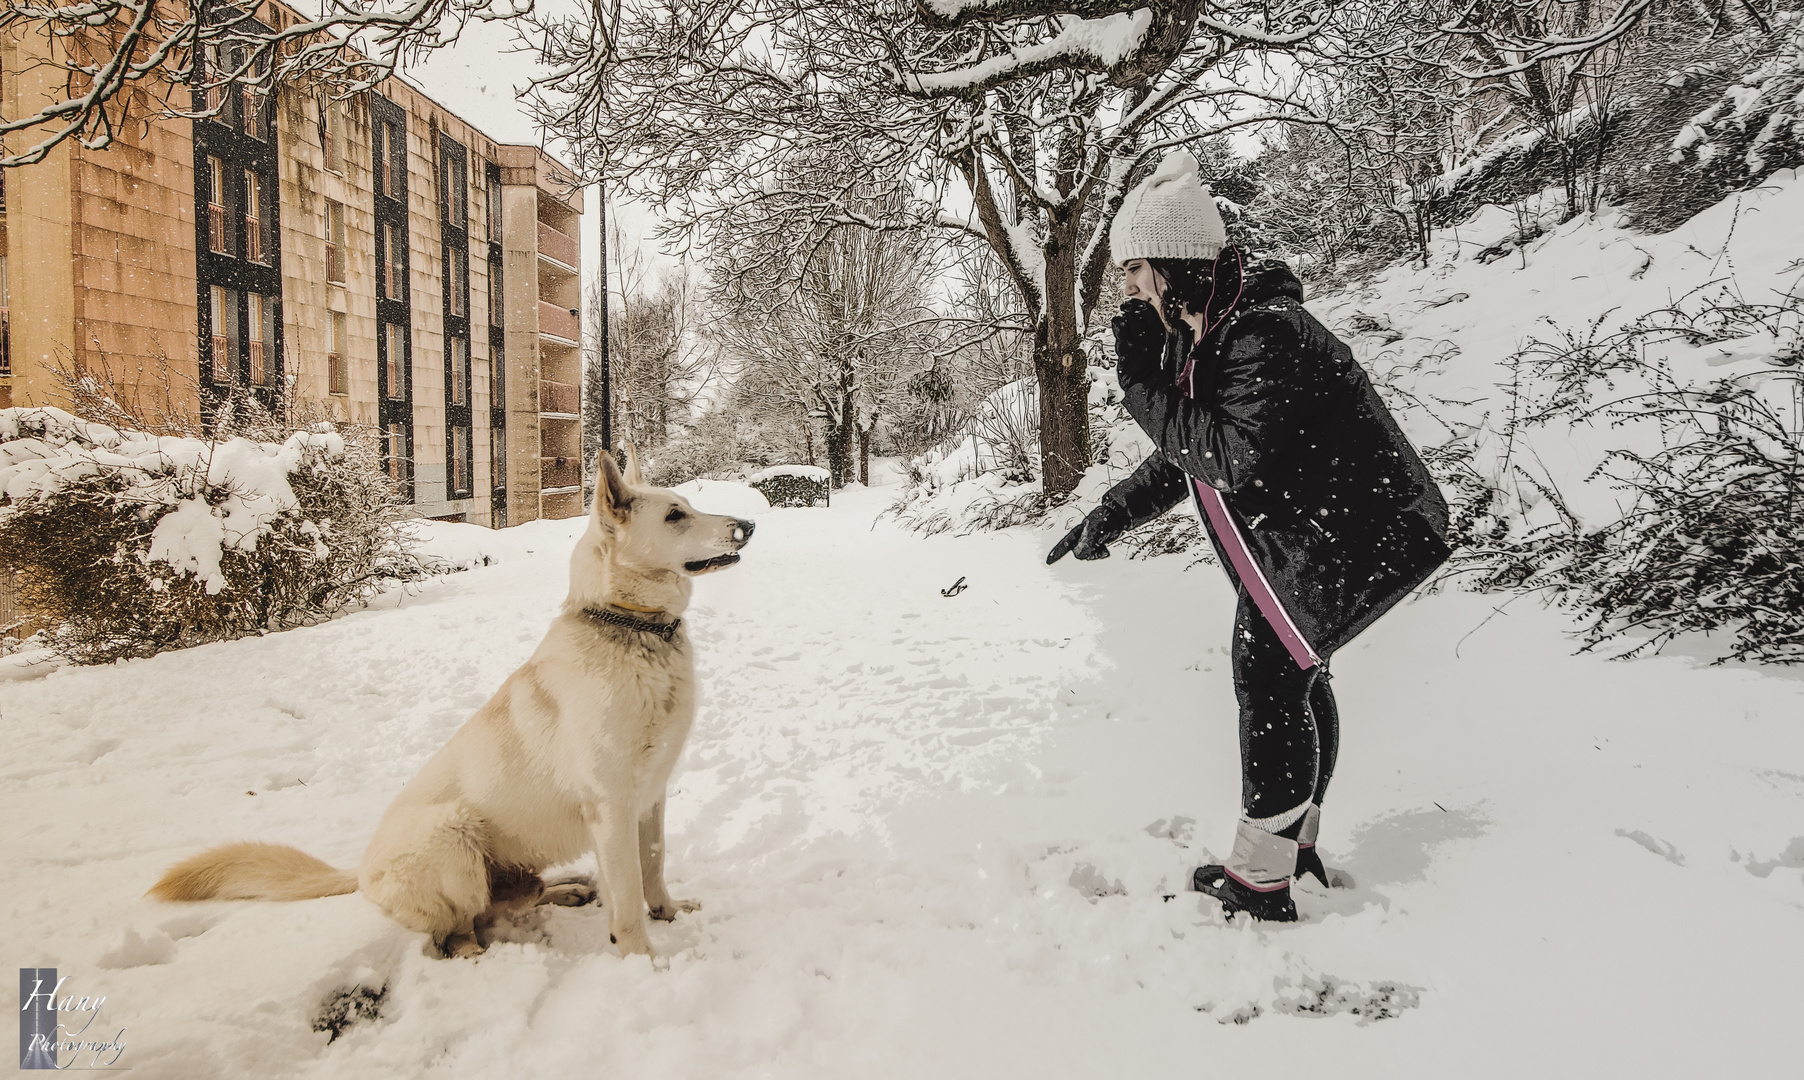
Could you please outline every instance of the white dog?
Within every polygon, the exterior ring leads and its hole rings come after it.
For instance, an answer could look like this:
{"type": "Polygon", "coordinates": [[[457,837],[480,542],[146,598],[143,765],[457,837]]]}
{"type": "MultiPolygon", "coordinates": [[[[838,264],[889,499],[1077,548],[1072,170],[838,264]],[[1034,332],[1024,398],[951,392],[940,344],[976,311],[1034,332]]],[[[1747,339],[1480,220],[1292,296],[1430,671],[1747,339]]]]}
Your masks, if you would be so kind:
{"type": "Polygon", "coordinates": [[[753,531],[753,521],[698,513],[674,491],[643,486],[631,449],[624,476],[606,451],[600,455],[594,510],[572,556],[568,599],[532,656],[423,768],[386,810],[355,875],[280,845],[240,843],[205,851],[171,868],[148,894],[170,902],[216,899],[295,900],[360,891],[407,928],[426,933],[444,955],[480,953],[485,929],[505,911],[535,903],[581,904],[595,896],[581,881],[545,886],[538,876],[544,869],[595,851],[613,939],[625,954],[651,954],[644,915],[667,921],[698,905],[670,898],[663,879],[663,821],[667,782],[694,719],[693,660],[681,617],[691,597],[693,576],[732,565],[753,531]]]}

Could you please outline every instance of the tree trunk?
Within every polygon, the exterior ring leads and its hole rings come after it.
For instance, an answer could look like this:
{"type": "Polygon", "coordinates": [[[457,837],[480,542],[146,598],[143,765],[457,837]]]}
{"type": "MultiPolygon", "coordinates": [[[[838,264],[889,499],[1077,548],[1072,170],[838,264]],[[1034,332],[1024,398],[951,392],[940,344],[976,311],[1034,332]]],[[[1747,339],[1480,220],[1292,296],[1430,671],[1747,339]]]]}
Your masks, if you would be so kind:
{"type": "Polygon", "coordinates": [[[804,444],[807,464],[814,467],[817,463],[812,433],[812,427],[805,412],[800,415],[798,420],[804,444]]]}
{"type": "Polygon", "coordinates": [[[867,487],[869,486],[869,430],[862,429],[858,432],[859,454],[859,483],[867,487]]]}
{"type": "Polygon", "coordinates": [[[1049,498],[1059,498],[1073,492],[1089,464],[1088,389],[1087,365],[1079,337],[1076,290],[1076,241],[1074,223],[1057,222],[1044,249],[1046,274],[1046,313],[1035,328],[1033,358],[1039,393],[1041,467],[1044,491],[1049,498]]]}
{"type": "Polygon", "coordinates": [[[855,429],[849,419],[842,417],[836,424],[830,417],[827,438],[827,454],[832,488],[842,488],[850,477],[852,471],[855,429]]]}

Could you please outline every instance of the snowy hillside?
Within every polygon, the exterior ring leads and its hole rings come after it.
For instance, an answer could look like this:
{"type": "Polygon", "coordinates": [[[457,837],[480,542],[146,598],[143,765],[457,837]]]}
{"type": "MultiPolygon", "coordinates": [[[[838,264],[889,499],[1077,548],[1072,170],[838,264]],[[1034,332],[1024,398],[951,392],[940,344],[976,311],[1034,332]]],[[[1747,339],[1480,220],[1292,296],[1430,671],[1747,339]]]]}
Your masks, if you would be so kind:
{"type": "MultiPolygon", "coordinates": [[[[78,992],[108,996],[99,1024],[124,1029],[122,1065],[139,1077],[1071,1077],[1264,1073],[1389,1077],[1793,1076],[1804,923],[1804,670],[1709,663],[1712,643],[1693,641],[1629,664],[1573,655],[1567,617],[1524,600],[1446,592],[1397,608],[1335,659],[1345,741],[1323,821],[1322,851],[1357,882],[1347,891],[1299,887],[1297,926],[1233,925],[1182,883],[1231,842],[1240,789],[1228,646],[1234,599],[1219,571],[1181,558],[1043,563],[1060,524],[924,538],[878,516],[897,488],[836,493],[831,508],[763,510],[743,565],[699,581],[690,620],[702,677],[702,710],[669,796],[670,883],[703,910],[650,930],[668,970],[617,956],[597,908],[536,910],[479,960],[440,961],[358,895],[288,904],[157,905],[140,897],[165,866],[206,846],[235,838],[294,844],[338,866],[354,866],[386,802],[534,647],[560,600],[577,522],[538,522],[497,534],[438,527],[429,543],[466,572],[437,577],[324,625],[85,669],[22,654],[0,660],[0,719],[10,751],[0,781],[11,882],[0,923],[17,966],[55,966],[78,992]],[[316,1026],[346,994],[366,1005],[335,1041],[316,1026]]],[[[1444,419],[1482,431],[1504,358],[1547,316],[1566,324],[1646,310],[1731,272],[1744,293],[1789,287],[1804,217],[1804,184],[1789,175],[1664,237],[1635,236],[1582,220],[1483,262],[1500,234],[1450,236],[1460,255],[1312,306],[1377,370],[1436,355],[1407,385],[1444,419]]],[[[1550,432],[1531,448],[1556,481],[1578,491],[1599,450],[1583,433],[1550,432]]],[[[1424,409],[1405,420],[1424,443],[1448,437],[1424,409]]]]}
{"type": "MultiPolygon", "coordinates": [[[[1608,331],[1671,305],[1693,309],[1725,295],[1750,304],[1774,304],[1798,293],[1804,270],[1798,239],[1804,227],[1804,180],[1791,170],[1774,174],[1762,187],[1732,196],[1668,234],[1647,235],[1625,230],[1612,213],[1561,224],[1551,197],[1544,212],[1531,204],[1520,214],[1495,205],[1440,236],[1436,258],[1426,267],[1396,266],[1363,288],[1314,300],[1310,308],[1349,342],[1369,371],[1412,395],[1421,407],[1410,408],[1406,397],[1392,398],[1412,435],[1424,446],[1444,442],[1453,434],[1474,430],[1492,469],[1509,450],[1493,435],[1505,426],[1510,355],[1534,340],[1559,343],[1565,332],[1608,331]]],[[[1795,313],[1770,334],[1667,350],[1677,377],[1698,383],[1739,374],[1755,375],[1769,407],[1798,426],[1797,382],[1800,341],[1795,313]]],[[[1607,485],[1584,482],[1608,449],[1644,435],[1599,422],[1580,431],[1560,425],[1515,451],[1540,476],[1558,483],[1582,517],[1606,518],[1618,510],[1619,497],[1607,485]]]]}

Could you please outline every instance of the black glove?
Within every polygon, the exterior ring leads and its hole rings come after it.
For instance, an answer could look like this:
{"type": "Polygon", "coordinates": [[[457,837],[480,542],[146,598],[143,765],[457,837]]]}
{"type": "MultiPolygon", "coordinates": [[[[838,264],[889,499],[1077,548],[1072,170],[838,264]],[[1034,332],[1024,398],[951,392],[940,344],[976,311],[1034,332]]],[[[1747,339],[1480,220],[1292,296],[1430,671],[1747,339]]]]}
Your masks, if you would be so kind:
{"type": "Polygon", "coordinates": [[[1118,362],[1118,378],[1122,385],[1143,381],[1159,370],[1163,363],[1166,341],[1166,328],[1157,310],[1148,302],[1131,298],[1121,305],[1121,313],[1112,319],[1118,362]]]}
{"type": "Polygon", "coordinates": [[[1079,560],[1089,561],[1109,557],[1107,544],[1118,538],[1125,529],[1124,515],[1118,508],[1111,505],[1101,505],[1089,513],[1082,522],[1065,535],[1050,551],[1046,560],[1048,564],[1054,563],[1070,551],[1079,560]]]}

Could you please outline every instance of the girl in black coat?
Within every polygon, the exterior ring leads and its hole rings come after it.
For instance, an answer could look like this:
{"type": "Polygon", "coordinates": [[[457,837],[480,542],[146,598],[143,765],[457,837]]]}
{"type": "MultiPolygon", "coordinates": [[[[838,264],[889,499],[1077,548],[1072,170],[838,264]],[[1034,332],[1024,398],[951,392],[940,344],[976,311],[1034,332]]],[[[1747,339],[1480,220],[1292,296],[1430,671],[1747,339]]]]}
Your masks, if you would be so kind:
{"type": "Polygon", "coordinates": [[[1127,273],[1126,301],[1114,324],[1124,406],[1156,444],[1156,450],[1051,551],[1049,563],[1071,551],[1081,560],[1106,557],[1108,542],[1189,498],[1239,594],[1232,653],[1240,717],[1242,813],[1231,857],[1195,871],[1193,886],[1221,900],[1225,913],[1279,921],[1295,920],[1290,881],[1305,871],[1328,883],[1315,846],[1322,802],[1338,749],[1338,717],[1326,669],[1333,653],[1423,581],[1446,557],[1447,504],[1348,349],[1301,307],[1301,285],[1282,263],[1252,261],[1226,243],[1219,216],[1189,154],[1174,154],[1125,202],[1111,235],[1112,254],[1127,273]]]}

